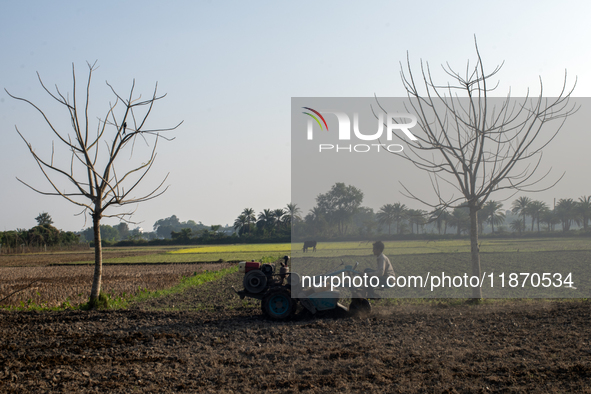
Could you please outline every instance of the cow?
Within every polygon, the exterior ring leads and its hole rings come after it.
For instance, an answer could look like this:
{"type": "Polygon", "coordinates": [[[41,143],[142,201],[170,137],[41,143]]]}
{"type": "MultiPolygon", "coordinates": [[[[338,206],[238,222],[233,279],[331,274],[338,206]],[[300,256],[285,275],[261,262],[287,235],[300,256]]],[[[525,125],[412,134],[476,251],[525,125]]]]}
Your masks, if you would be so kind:
{"type": "Polygon", "coordinates": [[[304,241],[303,252],[307,252],[308,248],[313,248],[314,253],[316,251],[317,241],[304,241]]]}

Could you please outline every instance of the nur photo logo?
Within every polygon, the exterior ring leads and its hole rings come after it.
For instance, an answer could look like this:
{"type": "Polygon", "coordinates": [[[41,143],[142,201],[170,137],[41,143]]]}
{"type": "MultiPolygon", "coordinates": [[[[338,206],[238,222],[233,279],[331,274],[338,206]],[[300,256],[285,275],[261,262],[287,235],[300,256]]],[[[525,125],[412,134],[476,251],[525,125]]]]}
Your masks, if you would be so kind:
{"type": "MultiPolygon", "coordinates": [[[[307,121],[307,129],[306,138],[310,141],[314,140],[314,132],[315,124],[317,124],[319,129],[329,131],[329,127],[324,115],[333,115],[336,119],[338,126],[338,130],[335,136],[340,141],[350,141],[354,138],[361,141],[378,141],[382,138],[385,130],[387,141],[392,141],[395,134],[400,132],[409,139],[414,141],[418,139],[409,130],[417,124],[417,120],[416,116],[408,113],[377,113],[375,116],[377,123],[377,131],[363,132],[360,128],[359,112],[352,113],[353,123],[350,117],[346,112],[329,110],[325,110],[319,111],[310,107],[301,107],[307,111],[301,113],[309,117],[307,121]]],[[[335,144],[321,143],[319,146],[319,152],[327,151],[342,152],[350,152],[365,153],[373,150],[379,152],[382,148],[392,153],[399,153],[403,151],[403,146],[399,144],[368,143],[356,144],[335,144]]]]}

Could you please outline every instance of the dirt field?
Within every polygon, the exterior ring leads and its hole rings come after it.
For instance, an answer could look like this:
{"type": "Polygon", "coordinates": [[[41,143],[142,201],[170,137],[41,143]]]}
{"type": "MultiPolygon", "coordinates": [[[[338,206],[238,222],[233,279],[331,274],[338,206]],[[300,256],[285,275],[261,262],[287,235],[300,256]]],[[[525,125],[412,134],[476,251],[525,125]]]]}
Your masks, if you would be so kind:
{"type": "Polygon", "coordinates": [[[234,393],[285,392],[332,393],[337,392],[464,393],[487,392],[566,392],[591,393],[591,305],[587,302],[523,302],[452,306],[432,305],[377,307],[370,318],[339,318],[303,319],[275,324],[262,318],[257,303],[241,301],[231,292],[230,285],[240,286],[239,273],[177,295],[137,304],[127,311],[36,313],[0,313],[0,392],[217,392],[234,393]]]}
{"type": "MultiPolygon", "coordinates": [[[[89,249],[85,251],[66,251],[49,253],[7,254],[0,255],[0,306],[20,307],[24,304],[51,307],[59,306],[66,302],[73,306],[88,302],[94,271],[94,249],[89,249]],[[81,261],[88,261],[88,264],[66,264],[81,261]],[[15,292],[11,297],[5,297],[15,292]]],[[[103,257],[104,262],[101,291],[115,297],[137,293],[138,289],[153,291],[169,288],[179,283],[182,276],[188,276],[208,270],[212,271],[230,267],[230,263],[217,263],[125,264],[121,263],[110,264],[107,259],[154,255],[176,249],[176,247],[165,247],[131,248],[103,248],[103,257]]]]}
{"type": "MultiPolygon", "coordinates": [[[[49,307],[59,306],[67,300],[71,306],[75,306],[87,302],[90,295],[90,291],[93,278],[94,266],[90,265],[69,265],[63,266],[5,267],[0,267],[0,306],[18,306],[29,301],[33,304],[49,307]],[[18,292],[7,298],[5,297],[17,291],[18,292]]],[[[196,264],[132,264],[104,265],[101,290],[114,298],[128,294],[136,293],[140,289],[146,289],[150,291],[160,290],[172,287],[180,282],[182,276],[190,276],[196,273],[201,273],[206,270],[214,271],[230,267],[230,263],[200,263],[196,264]]]]}

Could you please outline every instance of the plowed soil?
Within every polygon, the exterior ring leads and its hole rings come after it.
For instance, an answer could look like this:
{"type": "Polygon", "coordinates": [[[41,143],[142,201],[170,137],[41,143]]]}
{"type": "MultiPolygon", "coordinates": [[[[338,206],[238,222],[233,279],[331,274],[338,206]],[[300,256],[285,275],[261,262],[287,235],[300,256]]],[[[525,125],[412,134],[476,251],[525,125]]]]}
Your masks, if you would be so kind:
{"type": "Polygon", "coordinates": [[[257,301],[240,301],[229,287],[240,284],[239,273],[180,294],[138,304],[126,311],[71,311],[44,313],[0,312],[0,392],[120,392],[220,392],[224,393],[295,392],[317,393],[356,392],[417,393],[534,392],[591,392],[591,305],[587,302],[493,302],[476,305],[420,304],[413,305],[377,306],[370,317],[343,317],[301,318],[287,322],[270,322],[262,317],[257,301]]]}
{"type": "MultiPolygon", "coordinates": [[[[63,266],[11,267],[0,267],[0,306],[19,306],[29,300],[34,304],[50,307],[59,306],[67,300],[73,307],[87,302],[90,295],[90,290],[93,278],[94,266],[90,265],[61,265],[63,266]]],[[[231,263],[198,263],[196,264],[117,264],[104,267],[101,290],[115,298],[129,294],[136,294],[140,288],[152,291],[170,288],[179,283],[182,276],[191,276],[196,273],[201,273],[207,270],[214,271],[230,267],[231,263]]]]}

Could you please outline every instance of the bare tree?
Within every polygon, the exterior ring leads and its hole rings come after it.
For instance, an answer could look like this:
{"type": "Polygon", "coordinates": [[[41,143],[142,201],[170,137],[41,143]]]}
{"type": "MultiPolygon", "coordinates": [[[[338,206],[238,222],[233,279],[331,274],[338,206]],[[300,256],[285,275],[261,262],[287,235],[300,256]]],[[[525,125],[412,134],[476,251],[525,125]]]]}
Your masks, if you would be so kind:
{"type": "Polygon", "coordinates": [[[134,98],[135,79],[127,98],[119,95],[111,85],[107,84],[115,98],[115,102],[109,104],[104,118],[98,118],[95,132],[89,113],[92,75],[96,68],[96,62],[88,65],[88,75],[83,102],[79,104],[77,95],[75,70],[72,64],[72,78],[73,82],[72,95],[62,93],[56,85],[55,92],[50,91],[44,84],[38,72],[38,79],[45,92],[65,108],[69,116],[70,130],[64,130],[57,126],[42,109],[27,99],[15,96],[7,91],[9,97],[26,102],[37,110],[63,147],[67,150],[69,159],[66,163],[59,161],[60,155],[55,159],[55,148],[53,144],[50,157],[46,159],[38,155],[31,144],[16,127],[18,133],[24,141],[43,174],[51,186],[51,191],[42,191],[17,178],[22,183],[40,194],[59,196],[82,208],[81,214],[90,213],[93,221],[95,253],[95,268],[89,303],[91,307],[96,306],[100,295],[102,274],[102,251],[100,229],[101,219],[105,217],[116,217],[127,222],[134,211],[105,214],[106,210],[113,206],[121,207],[146,201],[157,197],[166,191],[168,187],[163,187],[168,175],[154,188],[138,196],[134,196],[137,187],[145,178],[154,163],[158,141],[163,138],[160,133],[176,129],[182,122],[173,127],[150,129],[146,124],[155,103],[167,96],[157,94],[157,82],[149,99],[134,98]],[[144,141],[148,147],[149,158],[136,165],[131,161],[137,141],[144,141]],[[125,153],[129,154],[129,158],[121,158],[125,153]]]}
{"type": "MultiPolygon", "coordinates": [[[[542,157],[542,151],[556,136],[568,116],[576,111],[576,107],[568,102],[573,90],[567,88],[566,72],[561,93],[551,100],[542,96],[542,80],[538,97],[526,96],[524,100],[514,100],[511,95],[493,100],[490,96],[497,85],[491,86],[490,79],[500,71],[502,64],[489,73],[485,72],[478,46],[475,39],[477,62],[472,68],[468,63],[464,74],[454,71],[448,64],[441,67],[454,82],[443,85],[434,83],[428,63],[421,61],[421,69],[418,80],[412,70],[408,56],[406,72],[401,63],[401,76],[410,101],[407,111],[417,114],[419,130],[416,141],[408,141],[408,148],[399,154],[422,170],[428,172],[437,198],[437,203],[430,203],[418,197],[403,185],[407,195],[432,207],[469,207],[472,275],[481,277],[478,237],[478,226],[477,213],[493,192],[505,189],[512,189],[516,191],[541,191],[553,186],[556,182],[540,190],[539,182],[545,179],[549,171],[542,175],[537,173],[542,157]],[[457,192],[448,197],[443,194],[442,184],[450,185],[457,192]],[[553,129],[548,131],[548,123],[558,118],[562,121],[553,129]]],[[[482,298],[481,288],[473,288],[473,298],[482,298]]]]}

